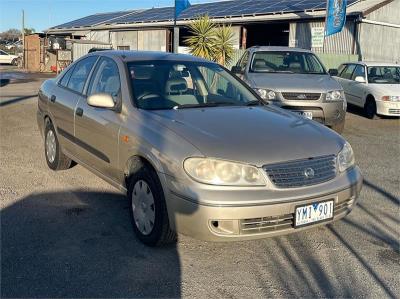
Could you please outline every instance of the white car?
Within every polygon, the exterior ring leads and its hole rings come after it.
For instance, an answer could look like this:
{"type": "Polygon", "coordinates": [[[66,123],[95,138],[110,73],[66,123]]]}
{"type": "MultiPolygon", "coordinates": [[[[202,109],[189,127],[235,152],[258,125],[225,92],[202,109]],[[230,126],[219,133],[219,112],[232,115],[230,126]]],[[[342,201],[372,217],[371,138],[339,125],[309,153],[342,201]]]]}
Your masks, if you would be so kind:
{"type": "Polygon", "coordinates": [[[2,50],[0,50],[0,64],[7,64],[18,65],[18,61],[19,57],[17,55],[13,55],[9,54],[2,50]]]}
{"type": "Polygon", "coordinates": [[[343,87],[348,103],[364,108],[365,114],[368,118],[373,118],[377,115],[394,116],[400,116],[400,65],[388,63],[368,62],[357,62],[353,63],[347,63],[340,65],[336,79],[343,87]]]}

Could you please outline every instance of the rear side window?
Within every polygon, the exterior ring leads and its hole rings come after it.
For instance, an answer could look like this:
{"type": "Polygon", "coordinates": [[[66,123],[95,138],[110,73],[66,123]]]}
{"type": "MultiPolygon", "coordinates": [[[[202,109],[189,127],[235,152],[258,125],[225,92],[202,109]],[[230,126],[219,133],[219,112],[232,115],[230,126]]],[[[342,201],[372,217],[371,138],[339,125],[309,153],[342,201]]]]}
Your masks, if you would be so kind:
{"type": "Polygon", "coordinates": [[[106,93],[112,95],[116,99],[120,93],[121,88],[119,72],[117,64],[111,59],[103,57],[97,65],[96,70],[92,76],[91,82],[90,82],[88,90],[88,95],[99,93],[106,93]]]}
{"type": "Polygon", "coordinates": [[[79,93],[82,93],[87,79],[92,68],[98,57],[96,56],[90,56],[80,61],[76,64],[74,69],[69,79],[67,87],[70,89],[79,93]]]}
{"type": "Polygon", "coordinates": [[[356,66],[357,65],[351,64],[349,66],[348,64],[341,74],[340,77],[346,79],[350,80],[352,76],[354,70],[356,66]]]}
{"type": "Polygon", "coordinates": [[[60,83],[59,84],[64,87],[67,87],[68,82],[74,68],[73,65],[64,75],[60,81],[60,83]]]}

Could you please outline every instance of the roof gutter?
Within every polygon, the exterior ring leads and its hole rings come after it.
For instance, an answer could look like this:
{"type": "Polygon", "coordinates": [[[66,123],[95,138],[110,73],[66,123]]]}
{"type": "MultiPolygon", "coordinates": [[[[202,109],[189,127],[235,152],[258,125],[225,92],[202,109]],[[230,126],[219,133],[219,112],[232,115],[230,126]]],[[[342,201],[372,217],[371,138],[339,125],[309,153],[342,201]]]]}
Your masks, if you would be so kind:
{"type": "Polygon", "coordinates": [[[365,23],[377,25],[388,27],[400,28],[400,24],[396,24],[384,22],[370,20],[364,19],[359,18],[358,22],[363,23],[365,23]]]}

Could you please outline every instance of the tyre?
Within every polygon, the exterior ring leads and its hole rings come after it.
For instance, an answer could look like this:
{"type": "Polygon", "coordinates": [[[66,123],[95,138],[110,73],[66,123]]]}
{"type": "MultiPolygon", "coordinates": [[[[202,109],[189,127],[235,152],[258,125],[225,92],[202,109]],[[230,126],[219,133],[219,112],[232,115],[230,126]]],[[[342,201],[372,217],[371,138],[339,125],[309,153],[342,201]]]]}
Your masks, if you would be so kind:
{"type": "Polygon", "coordinates": [[[151,168],[143,163],[140,163],[133,174],[130,177],[128,181],[128,196],[131,206],[130,206],[132,225],[135,233],[140,241],[149,246],[159,246],[174,242],[176,239],[176,233],[171,230],[168,217],[163,190],[156,172],[151,168]]]}
{"type": "Polygon", "coordinates": [[[50,121],[46,121],[44,139],[45,156],[48,167],[53,170],[64,170],[70,168],[72,164],[72,160],[65,155],[62,151],[60,147],[56,133],[54,127],[50,121]]]}
{"type": "Polygon", "coordinates": [[[342,134],[344,130],[345,122],[344,120],[341,122],[331,126],[331,129],[338,133],[338,134],[342,134]]]}
{"type": "Polygon", "coordinates": [[[376,112],[377,112],[375,99],[371,97],[368,97],[364,106],[364,112],[366,117],[370,119],[374,119],[379,117],[377,115],[376,112]]]}
{"type": "Polygon", "coordinates": [[[18,60],[17,59],[13,59],[11,63],[13,66],[17,66],[18,64],[18,60]]]}

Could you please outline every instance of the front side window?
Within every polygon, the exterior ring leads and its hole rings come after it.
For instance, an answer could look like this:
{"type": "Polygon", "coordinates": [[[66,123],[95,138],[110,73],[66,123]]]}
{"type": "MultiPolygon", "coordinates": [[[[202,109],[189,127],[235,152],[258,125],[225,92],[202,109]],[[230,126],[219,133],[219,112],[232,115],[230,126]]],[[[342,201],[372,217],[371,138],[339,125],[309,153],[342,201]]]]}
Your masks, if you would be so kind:
{"type": "Polygon", "coordinates": [[[242,69],[240,70],[244,71],[248,62],[249,57],[249,53],[247,50],[242,57],[239,63],[238,62],[238,66],[242,69]]]}
{"type": "Polygon", "coordinates": [[[254,53],[251,68],[251,72],[255,72],[278,73],[290,73],[313,74],[327,74],[324,68],[318,59],[314,54],[307,52],[283,51],[261,51],[254,53]]]}
{"type": "Polygon", "coordinates": [[[94,73],[91,77],[92,77],[88,88],[88,95],[99,93],[106,93],[111,95],[115,100],[119,95],[121,90],[121,86],[119,72],[118,67],[114,61],[110,58],[102,57],[98,64],[97,63],[96,69],[94,73]]]}
{"type": "Polygon", "coordinates": [[[380,84],[400,84],[400,67],[392,66],[372,66],[367,68],[368,76],[368,81],[369,83],[380,84]]]}
{"type": "Polygon", "coordinates": [[[348,64],[350,65],[347,65],[345,69],[344,69],[340,75],[340,77],[346,79],[350,80],[354,71],[354,70],[356,66],[357,65],[352,64],[348,64]]]}
{"type": "Polygon", "coordinates": [[[98,57],[96,56],[92,56],[85,58],[77,63],[75,66],[67,85],[68,88],[79,93],[82,93],[87,79],[92,68],[98,57]]]}
{"type": "Polygon", "coordinates": [[[227,72],[221,67],[212,63],[155,61],[153,62],[134,62],[128,63],[128,68],[130,76],[134,98],[138,108],[151,110],[166,109],[179,109],[197,107],[202,107],[228,105],[245,105],[259,100],[241,82],[227,72]]]}
{"type": "Polygon", "coordinates": [[[7,53],[1,50],[0,51],[0,55],[9,55],[7,53]]]}

